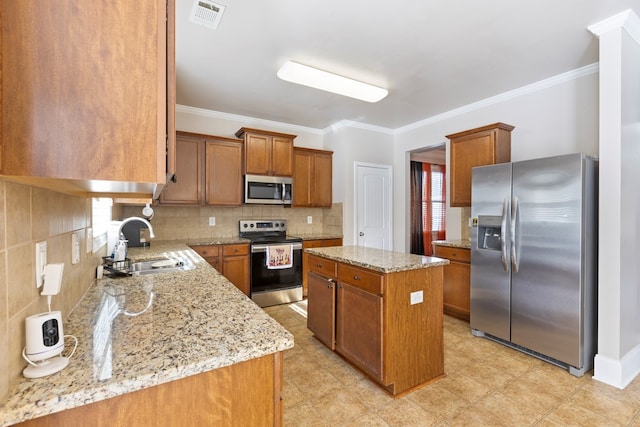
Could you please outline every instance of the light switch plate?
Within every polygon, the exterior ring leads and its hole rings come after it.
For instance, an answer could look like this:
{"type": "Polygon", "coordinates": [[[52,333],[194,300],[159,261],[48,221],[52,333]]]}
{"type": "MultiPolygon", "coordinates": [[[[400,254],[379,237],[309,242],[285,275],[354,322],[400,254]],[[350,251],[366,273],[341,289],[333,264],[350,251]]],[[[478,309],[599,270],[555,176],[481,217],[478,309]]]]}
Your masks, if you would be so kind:
{"type": "Polygon", "coordinates": [[[414,291],[416,292],[411,292],[410,297],[410,304],[413,305],[424,302],[423,301],[423,291],[414,291]]]}
{"type": "Polygon", "coordinates": [[[39,288],[43,285],[43,279],[44,267],[47,262],[47,241],[36,243],[35,248],[35,269],[36,283],[36,287],[39,288]]]}
{"type": "Polygon", "coordinates": [[[313,223],[313,219],[312,216],[307,216],[307,224],[311,224],[313,223]]]}
{"type": "Polygon", "coordinates": [[[215,226],[216,224],[216,218],[212,216],[210,217],[209,218],[209,226],[215,226]]]}

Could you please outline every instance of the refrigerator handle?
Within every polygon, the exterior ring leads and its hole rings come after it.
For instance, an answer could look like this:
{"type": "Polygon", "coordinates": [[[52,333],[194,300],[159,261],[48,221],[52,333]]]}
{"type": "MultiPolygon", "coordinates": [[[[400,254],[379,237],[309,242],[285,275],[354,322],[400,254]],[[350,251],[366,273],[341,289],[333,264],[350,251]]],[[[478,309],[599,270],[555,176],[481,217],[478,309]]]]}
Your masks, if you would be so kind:
{"type": "Polygon", "coordinates": [[[503,202],[503,208],[502,213],[500,233],[501,233],[500,237],[501,245],[501,259],[503,270],[508,273],[507,253],[506,242],[505,236],[506,238],[506,230],[507,214],[509,210],[509,198],[505,198],[503,202]]]}
{"type": "Polygon", "coordinates": [[[511,222],[510,226],[511,242],[511,261],[513,269],[513,272],[517,273],[519,269],[519,264],[517,256],[516,233],[516,227],[518,212],[519,202],[519,198],[514,196],[513,200],[512,209],[511,222]]]}

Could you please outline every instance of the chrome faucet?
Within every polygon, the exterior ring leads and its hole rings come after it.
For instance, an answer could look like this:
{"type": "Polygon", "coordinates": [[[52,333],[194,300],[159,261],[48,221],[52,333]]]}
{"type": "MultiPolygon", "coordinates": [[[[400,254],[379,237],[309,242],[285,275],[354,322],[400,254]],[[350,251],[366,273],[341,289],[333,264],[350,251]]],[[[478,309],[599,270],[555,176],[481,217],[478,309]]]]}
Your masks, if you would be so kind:
{"type": "Polygon", "coordinates": [[[125,240],[122,231],[124,225],[130,222],[135,221],[139,221],[145,224],[149,230],[149,235],[150,239],[155,237],[152,225],[149,221],[143,218],[139,217],[130,217],[128,218],[127,218],[122,221],[118,230],[118,238],[121,240],[125,240]]]}

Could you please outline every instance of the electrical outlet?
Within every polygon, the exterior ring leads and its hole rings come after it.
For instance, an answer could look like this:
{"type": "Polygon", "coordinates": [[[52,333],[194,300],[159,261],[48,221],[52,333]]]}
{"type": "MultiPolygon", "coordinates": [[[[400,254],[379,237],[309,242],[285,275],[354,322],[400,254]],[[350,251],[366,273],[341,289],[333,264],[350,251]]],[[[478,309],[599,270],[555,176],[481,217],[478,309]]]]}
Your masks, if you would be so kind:
{"type": "Polygon", "coordinates": [[[312,216],[307,216],[307,224],[311,224],[313,223],[313,219],[312,216]]]}
{"type": "Polygon", "coordinates": [[[39,288],[43,285],[43,277],[44,267],[47,262],[47,241],[36,243],[35,248],[35,267],[36,287],[39,288]]]}
{"type": "Polygon", "coordinates": [[[210,217],[209,218],[209,226],[215,226],[216,224],[216,218],[212,216],[210,217]]]}
{"type": "Polygon", "coordinates": [[[88,227],[86,230],[86,253],[88,254],[92,253],[93,249],[93,240],[92,227],[88,227]]]}
{"type": "Polygon", "coordinates": [[[80,242],[79,233],[77,232],[73,232],[71,236],[72,236],[72,244],[71,263],[74,264],[78,264],[80,261],[80,242]]]}
{"type": "Polygon", "coordinates": [[[423,302],[423,291],[414,291],[416,292],[411,292],[410,297],[410,305],[418,304],[423,302]]]}

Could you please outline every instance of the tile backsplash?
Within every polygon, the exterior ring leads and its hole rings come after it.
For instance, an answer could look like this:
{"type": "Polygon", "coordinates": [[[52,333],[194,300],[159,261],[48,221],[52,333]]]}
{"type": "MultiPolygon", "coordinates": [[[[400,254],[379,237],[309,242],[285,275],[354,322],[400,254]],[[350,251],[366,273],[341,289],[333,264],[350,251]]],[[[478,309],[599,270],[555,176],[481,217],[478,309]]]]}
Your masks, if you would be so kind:
{"type": "MultiPolygon", "coordinates": [[[[342,235],[343,231],[342,218],[342,203],[336,203],[330,208],[286,208],[279,206],[246,205],[239,207],[188,207],[154,206],[154,216],[151,222],[157,240],[202,240],[238,236],[239,232],[238,225],[239,220],[250,219],[288,219],[288,233],[293,235],[326,234],[342,235]],[[209,226],[209,217],[215,217],[215,226],[209,226]],[[312,223],[308,224],[308,217],[311,217],[312,223]]],[[[142,216],[142,206],[123,206],[121,219],[132,216],[142,216]]]]}
{"type": "Polygon", "coordinates": [[[86,248],[86,230],[91,224],[91,198],[76,197],[0,179],[0,345],[2,349],[0,360],[0,398],[6,395],[19,379],[26,364],[21,355],[25,344],[24,321],[27,316],[47,311],[46,297],[41,296],[35,285],[35,242],[47,241],[47,263],[65,263],[61,292],[52,298],[52,310],[60,310],[64,320],[94,280],[96,267],[101,261],[98,254],[87,254],[85,250],[81,250],[80,264],[71,265],[72,232],[77,231],[80,236],[82,249],[86,248]]]}

